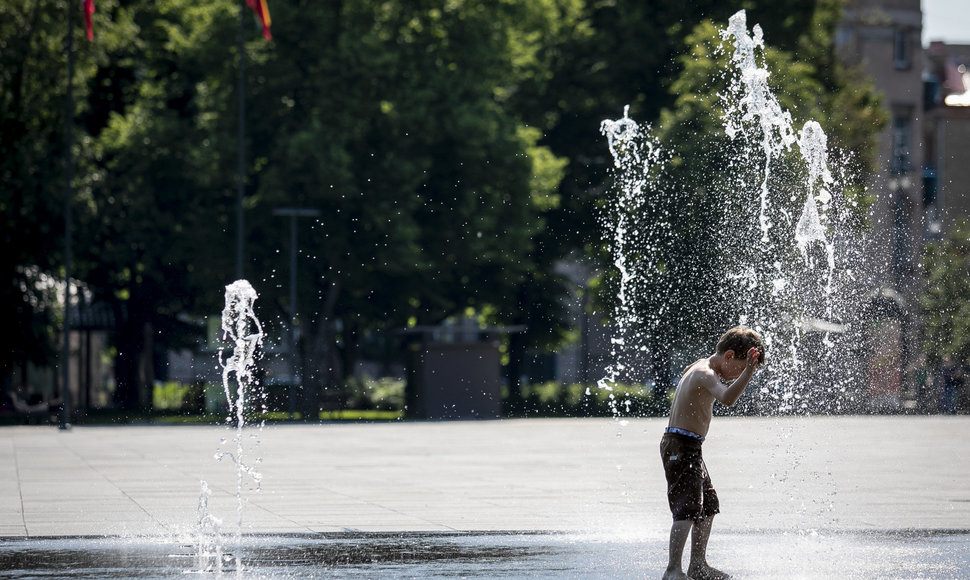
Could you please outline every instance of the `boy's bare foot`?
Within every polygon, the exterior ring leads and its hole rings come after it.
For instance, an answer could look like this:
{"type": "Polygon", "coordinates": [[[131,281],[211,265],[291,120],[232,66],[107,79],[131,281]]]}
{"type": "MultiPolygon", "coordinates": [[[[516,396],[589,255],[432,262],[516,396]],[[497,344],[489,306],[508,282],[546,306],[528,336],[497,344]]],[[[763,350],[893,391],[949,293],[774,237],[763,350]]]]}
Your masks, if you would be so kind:
{"type": "Polygon", "coordinates": [[[688,577],[681,569],[673,570],[668,569],[665,572],[661,580],[692,580],[692,578],[688,577]]]}
{"type": "Polygon", "coordinates": [[[689,567],[688,572],[689,578],[693,580],[729,580],[731,576],[706,564],[694,566],[694,565],[689,567]]]}

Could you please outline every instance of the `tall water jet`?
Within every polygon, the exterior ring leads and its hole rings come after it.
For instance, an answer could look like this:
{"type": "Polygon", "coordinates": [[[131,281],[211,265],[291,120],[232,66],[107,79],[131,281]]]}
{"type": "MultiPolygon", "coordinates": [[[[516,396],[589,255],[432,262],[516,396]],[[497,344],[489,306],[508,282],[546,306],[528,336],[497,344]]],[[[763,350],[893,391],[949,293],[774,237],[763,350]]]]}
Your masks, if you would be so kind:
{"type": "Polygon", "coordinates": [[[233,345],[232,354],[224,360],[220,350],[220,359],[223,369],[222,375],[224,391],[227,398],[229,415],[227,422],[235,421],[235,453],[225,452],[217,455],[218,460],[228,456],[236,466],[237,492],[237,535],[241,533],[243,505],[243,482],[247,475],[259,490],[262,476],[256,469],[259,458],[251,465],[245,454],[243,432],[246,424],[247,396],[252,394],[254,401],[258,385],[254,375],[256,353],[262,342],[263,334],[261,326],[252,309],[258,295],[248,281],[240,280],[226,286],[224,309],[222,313],[222,328],[225,340],[233,345]],[[234,398],[230,386],[233,382],[236,386],[234,398]]]}
{"type": "MultiPolygon", "coordinates": [[[[217,451],[215,458],[220,461],[227,458],[234,464],[236,473],[236,523],[234,536],[236,549],[235,565],[237,572],[242,570],[239,552],[242,534],[244,499],[244,481],[250,480],[256,492],[260,489],[262,476],[256,467],[261,459],[250,460],[246,452],[244,432],[247,422],[247,413],[253,413],[252,402],[257,401],[265,412],[265,400],[255,376],[255,359],[263,338],[262,328],[252,308],[258,295],[247,280],[238,280],[225,288],[225,304],[222,314],[223,341],[232,347],[232,353],[225,357],[225,348],[220,349],[219,360],[222,370],[222,381],[228,412],[225,423],[236,428],[232,442],[234,449],[217,451]]],[[[223,558],[219,527],[222,521],[209,512],[208,501],[212,491],[203,479],[199,503],[199,555],[200,569],[221,571],[223,558]]],[[[261,420],[258,425],[261,430],[265,422],[261,420]]],[[[223,438],[222,444],[229,443],[223,438]]]]}
{"type": "MultiPolygon", "coordinates": [[[[605,119],[601,124],[601,133],[605,136],[613,158],[618,195],[615,204],[610,204],[605,219],[613,263],[619,275],[616,284],[617,301],[614,311],[615,334],[611,339],[610,357],[605,376],[598,381],[598,387],[609,392],[610,407],[616,419],[630,407],[629,393],[622,393],[616,388],[629,376],[627,372],[637,359],[629,347],[643,343],[642,329],[650,327],[658,312],[654,310],[641,310],[635,306],[642,303],[647,288],[642,282],[646,273],[661,270],[661,256],[656,244],[644,245],[645,240],[657,240],[670,235],[669,222],[651,206],[648,191],[663,167],[664,155],[650,134],[650,126],[642,127],[629,117],[627,105],[623,118],[615,121],[605,119]]],[[[665,306],[661,303],[658,307],[662,311],[665,306]]]]}
{"type": "Polygon", "coordinates": [[[674,150],[661,153],[660,139],[625,115],[621,120],[601,124],[614,160],[613,178],[617,195],[608,220],[609,247],[618,271],[614,360],[606,385],[628,366],[630,356],[667,356],[710,347],[679,342],[692,332],[716,339],[698,320],[724,324],[748,324],[763,334],[772,361],[760,375],[761,391],[745,399],[763,412],[810,412],[805,389],[809,382],[824,382],[827,389],[844,390],[848,376],[840,374],[832,329],[842,329],[851,309],[852,271],[844,266],[852,249],[837,245],[853,203],[845,197],[822,126],[812,119],[796,131],[791,113],[783,108],[769,85],[770,72],[765,65],[763,32],[757,24],[749,33],[744,11],[739,11],[721,32],[721,51],[729,51],[730,66],[724,72],[727,87],[718,92],[717,120],[724,133],[702,151],[717,159],[681,159],[682,164],[716,165],[717,171],[694,171],[691,183],[671,173],[663,161],[683,154],[674,150]],[[803,354],[806,335],[811,333],[814,344],[810,374],[803,354]]]}
{"type": "Polygon", "coordinates": [[[734,42],[735,48],[731,58],[739,73],[732,78],[732,82],[724,98],[727,109],[723,117],[725,133],[733,139],[743,134],[751,135],[759,145],[764,156],[763,178],[759,188],[761,202],[759,220],[762,243],[770,243],[769,232],[772,226],[770,218],[768,179],[771,173],[772,162],[796,142],[790,113],[782,108],[768,84],[769,71],[760,64],[757,51],[764,49],[763,32],[759,25],[753,26],[753,36],[748,34],[746,23],[746,12],[740,11],[730,18],[728,26],[721,34],[723,39],[734,42]]]}

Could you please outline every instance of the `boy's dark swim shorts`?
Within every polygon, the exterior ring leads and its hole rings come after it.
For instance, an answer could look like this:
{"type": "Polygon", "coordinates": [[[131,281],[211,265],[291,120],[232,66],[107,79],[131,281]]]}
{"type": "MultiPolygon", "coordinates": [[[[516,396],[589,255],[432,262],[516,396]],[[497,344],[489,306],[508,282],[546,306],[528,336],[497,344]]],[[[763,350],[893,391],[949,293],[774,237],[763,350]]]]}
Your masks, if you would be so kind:
{"type": "Polygon", "coordinates": [[[668,488],[667,495],[671,512],[675,521],[703,519],[719,513],[719,502],[701,454],[702,441],[690,437],[673,433],[665,433],[661,442],[660,449],[668,488]]]}

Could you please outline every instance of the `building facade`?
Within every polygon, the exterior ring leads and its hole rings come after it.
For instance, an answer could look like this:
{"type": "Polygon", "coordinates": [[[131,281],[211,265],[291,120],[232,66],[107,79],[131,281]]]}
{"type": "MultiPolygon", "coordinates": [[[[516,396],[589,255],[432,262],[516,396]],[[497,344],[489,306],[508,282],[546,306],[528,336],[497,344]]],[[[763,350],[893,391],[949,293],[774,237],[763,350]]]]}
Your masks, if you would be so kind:
{"type": "Polygon", "coordinates": [[[920,267],[925,244],[942,238],[970,213],[970,46],[932,42],[925,49],[921,42],[922,16],[920,0],[848,0],[836,37],[839,56],[846,64],[866,74],[882,97],[889,121],[880,133],[875,172],[869,185],[873,198],[868,275],[873,288],[873,304],[864,323],[868,356],[866,367],[879,371],[869,373],[867,389],[872,400],[932,410],[933,391],[915,384],[915,364],[922,349],[920,297],[924,289],[925,274],[920,267]]]}
{"type": "Polygon", "coordinates": [[[922,19],[920,0],[849,0],[844,6],[843,16],[836,33],[836,50],[843,63],[868,78],[882,98],[888,121],[879,134],[873,173],[867,186],[873,200],[870,217],[871,230],[866,238],[866,278],[871,290],[869,303],[863,305],[855,328],[861,350],[860,410],[896,410],[904,405],[915,406],[915,392],[907,372],[907,364],[918,351],[920,342],[919,303],[923,276],[920,265],[926,228],[927,209],[923,186],[924,138],[922,19]]]}
{"type": "Polygon", "coordinates": [[[953,230],[961,221],[970,217],[970,45],[951,45],[941,42],[931,42],[926,52],[926,70],[924,107],[927,113],[924,123],[926,149],[924,179],[924,195],[928,213],[928,238],[938,238],[953,230]]]}

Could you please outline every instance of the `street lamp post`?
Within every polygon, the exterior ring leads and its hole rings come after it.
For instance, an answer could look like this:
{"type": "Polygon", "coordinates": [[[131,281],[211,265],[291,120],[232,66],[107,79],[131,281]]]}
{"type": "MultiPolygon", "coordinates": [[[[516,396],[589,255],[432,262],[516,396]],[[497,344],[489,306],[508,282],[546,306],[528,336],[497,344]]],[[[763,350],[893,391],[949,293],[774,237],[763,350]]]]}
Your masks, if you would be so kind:
{"type": "Polygon", "coordinates": [[[290,217],[290,319],[289,323],[290,337],[289,353],[290,363],[290,374],[291,378],[288,390],[288,410],[290,419],[294,419],[296,410],[295,399],[295,392],[298,363],[296,346],[297,340],[297,333],[296,328],[298,315],[297,302],[297,217],[316,217],[320,214],[319,210],[307,208],[280,208],[273,211],[273,216],[290,217]]]}
{"type": "Polygon", "coordinates": [[[238,106],[237,133],[237,187],[236,210],[236,280],[244,279],[244,223],[243,202],[245,194],[245,64],[245,54],[246,6],[244,0],[239,0],[238,52],[237,89],[238,106]]]}
{"type": "Polygon", "coordinates": [[[70,387],[70,316],[72,261],[72,213],[73,191],[73,117],[74,111],[73,88],[74,57],[73,40],[75,3],[69,3],[68,10],[67,52],[68,70],[64,126],[65,138],[65,212],[64,293],[64,310],[61,369],[62,375],[61,384],[62,410],[60,428],[66,430],[71,428],[70,420],[72,409],[72,401],[70,387]]]}

